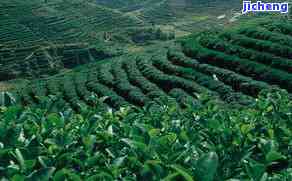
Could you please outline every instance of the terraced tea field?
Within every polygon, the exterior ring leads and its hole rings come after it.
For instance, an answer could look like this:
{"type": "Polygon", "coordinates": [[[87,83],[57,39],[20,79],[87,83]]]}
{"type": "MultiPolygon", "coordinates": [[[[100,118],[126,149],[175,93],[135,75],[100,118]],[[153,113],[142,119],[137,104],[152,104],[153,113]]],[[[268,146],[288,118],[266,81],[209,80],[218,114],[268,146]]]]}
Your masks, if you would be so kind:
{"type": "MultiPolygon", "coordinates": [[[[86,1],[76,0],[68,2],[55,0],[42,2],[34,0],[30,1],[11,0],[0,3],[0,65],[0,80],[9,80],[19,78],[39,78],[49,75],[57,74],[62,70],[71,69],[83,64],[93,63],[82,68],[44,79],[32,81],[30,86],[18,91],[20,102],[27,105],[40,103],[39,97],[44,96],[55,95],[61,107],[73,107],[76,111],[80,105],[91,105],[93,100],[87,100],[95,96],[99,97],[108,96],[105,103],[115,108],[128,104],[138,106],[142,106],[157,98],[164,97],[173,97],[182,103],[188,100],[196,100],[198,95],[204,93],[219,99],[223,102],[244,105],[252,103],[261,90],[276,86],[292,92],[292,65],[291,61],[292,43],[291,23],[287,20],[261,21],[256,25],[232,27],[234,29],[221,32],[213,32],[201,33],[190,36],[182,43],[182,50],[178,47],[171,47],[167,50],[159,48],[151,53],[125,55],[112,59],[100,60],[110,57],[96,49],[92,44],[97,41],[103,31],[141,26],[151,22],[150,17],[162,23],[176,17],[172,8],[178,1],[162,1],[146,8],[142,7],[149,2],[142,3],[137,1],[137,8],[123,9],[124,5],[120,7],[112,7],[105,2],[103,6],[92,1],[86,1]],[[104,65],[100,65],[99,61],[104,62],[104,65]],[[163,15],[172,16],[167,18],[163,15]]],[[[179,7],[184,8],[180,3],[179,7]]]]}
{"type": "MultiPolygon", "coordinates": [[[[207,2],[202,4],[202,2],[188,1],[165,0],[159,2],[151,0],[145,1],[112,1],[76,0],[69,1],[51,0],[42,1],[36,0],[9,0],[0,2],[0,46],[11,47],[18,47],[39,45],[50,42],[55,44],[62,43],[74,43],[78,42],[95,43],[101,39],[104,32],[118,32],[127,28],[140,27],[148,27],[154,25],[169,25],[173,26],[177,21],[184,25],[193,23],[192,15],[198,15],[193,13],[199,12],[207,5],[212,7],[221,4],[217,1],[212,3],[207,2]],[[190,20],[190,23],[183,23],[185,21],[182,18],[190,20]]],[[[176,25],[176,30],[181,27],[176,25]]],[[[190,28],[195,26],[191,25],[190,28]]],[[[213,14],[217,11],[212,12],[213,14]]]]}
{"type": "Polygon", "coordinates": [[[77,110],[83,105],[92,105],[91,97],[109,97],[104,101],[109,106],[115,108],[125,105],[143,106],[156,98],[167,97],[173,97],[183,105],[187,101],[195,102],[199,94],[207,94],[222,101],[222,102],[243,105],[247,105],[254,102],[254,100],[262,90],[279,87],[292,93],[292,48],[290,40],[292,33],[291,22],[286,20],[264,22],[244,28],[229,30],[219,33],[210,32],[198,34],[189,37],[182,42],[182,51],[177,48],[162,49],[150,54],[132,55],[126,55],[109,60],[102,64],[92,64],[86,68],[82,68],[78,71],[67,73],[45,80],[40,80],[24,89],[18,92],[21,102],[26,105],[40,103],[39,97],[51,95],[56,95],[60,108],[71,107],[77,110]]]}
{"type": "Polygon", "coordinates": [[[229,180],[292,181],[292,176],[292,22],[288,16],[235,16],[239,19],[234,24],[229,20],[235,0],[207,0],[45,0],[1,0],[0,6],[0,180],[78,180],[159,180],[216,181],[229,180]]]}
{"type": "Polygon", "coordinates": [[[96,41],[97,37],[97,33],[101,31],[110,30],[117,28],[136,26],[140,24],[137,20],[116,11],[84,1],[77,0],[71,1],[59,1],[55,0],[46,2],[34,0],[30,1],[26,0],[24,1],[18,0],[0,1],[0,44],[7,46],[33,45],[48,41],[56,43],[60,42],[64,43],[96,41]]]}
{"type": "Polygon", "coordinates": [[[102,36],[103,31],[113,30],[118,27],[120,28],[136,26],[142,23],[131,17],[121,13],[93,3],[78,0],[70,1],[62,1],[54,0],[50,1],[26,0],[9,0],[9,1],[0,1],[0,81],[3,81],[20,78],[39,78],[43,76],[56,74],[66,69],[74,67],[95,60],[101,59],[107,56],[107,52],[97,51],[95,47],[100,40],[102,36]]]}
{"type": "Polygon", "coordinates": [[[289,39],[291,39],[291,22],[283,20],[276,23],[270,22],[263,22],[258,25],[253,27],[241,28],[237,30],[228,31],[218,34],[213,34],[211,33],[193,38],[197,42],[189,41],[184,44],[184,51],[189,57],[196,58],[199,62],[226,69],[251,78],[254,80],[264,82],[271,85],[276,85],[291,92],[291,82],[292,78],[291,71],[291,65],[292,51],[289,39]],[[278,28],[271,28],[276,26],[278,28]]]}
{"type": "MultiPolygon", "coordinates": [[[[89,60],[79,60],[79,54],[86,54],[85,52],[92,52],[93,47],[103,44],[110,40],[118,44],[119,40],[111,40],[111,36],[115,36],[124,40],[120,47],[124,48],[127,42],[132,42],[133,37],[125,32],[132,31],[139,28],[151,29],[154,25],[158,27],[163,23],[162,30],[166,27],[174,27],[171,23],[179,21],[179,17],[187,17],[185,10],[189,13],[195,8],[192,6],[198,4],[191,1],[182,2],[170,0],[166,0],[159,2],[150,0],[148,1],[116,1],[111,2],[107,1],[77,0],[70,1],[50,0],[46,1],[32,0],[9,0],[0,2],[0,69],[1,81],[3,81],[20,78],[37,78],[58,73],[68,68],[72,68],[81,64],[89,62],[89,60]],[[55,53],[51,50],[56,48],[66,46],[66,52],[71,52],[69,56],[59,52],[55,53]],[[69,44],[81,44],[80,48],[75,48],[69,44]],[[70,66],[64,65],[73,62],[70,66]],[[65,57],[72,60],[64,60],[65,57]],[[81,45],[86,43],[88,46],[81,45]]],[[[139,40],[146,38],[152,34],[143,36],[143,31],[139,40]]],[[[87,59],[91,57],[97,58],[93,55],[87,53],[87,59]]],[[[179,33],[180,26],[176,25],[179,33]]],[[[187,29],[194,27],[191,24],[187,29]]],[[[171,30],[174,36],[176,31],[171,30]]],[[[106,46],[113,47],[110,43],[106,46]]],[[[182,26],[186,25],[184,22],[182,26]]]]}
{"type": "Polygon", "coordinates": [[[32,46],[21,48],[4,48],[0,49],[0,81],[10,80],[20,78],[40,78],[44,76],[53,75],[59,73],[61,70],[74,68],[79,65],[85,64],[96,60],[104,58],[111,55],[106,55],[105,52],[101,52],[94,48],[95,47],[90,47],[86,44],[58,44],[60,45],[48,46],[32,46]]]}

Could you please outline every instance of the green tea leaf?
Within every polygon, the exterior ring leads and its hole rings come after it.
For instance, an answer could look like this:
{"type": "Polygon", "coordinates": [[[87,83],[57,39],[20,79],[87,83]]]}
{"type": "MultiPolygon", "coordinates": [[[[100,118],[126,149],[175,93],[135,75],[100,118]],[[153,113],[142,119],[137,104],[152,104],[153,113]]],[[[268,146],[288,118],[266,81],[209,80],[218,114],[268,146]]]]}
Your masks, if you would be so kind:
{"type": "Polygon", "coordinates": [[[11,181],[25,181],[26,177],[22,175],[17,175],[19,174],[13,176],[11,181]]]}
{"type": "Polygon", "coordinates": [[[177,172],[173,173],[170,174],[161,181],[172,181],[176,180],[176,178],[181,174],[177,172]]]}
{"type": "Polygon", "coordinates": [[[22,154],[20,150],[17,148],[15,151],[15,155],[17,160],[19,163],[21,170],[24,171],[26,170],[26,165],[22,154]]]}
{"type": "Polygon", "coordinates": [[[266,156],[266,159],[268,162],[272,162],[283,158],[285,159],[285,155],[284,157],[281,153],[274,151],[270,151],[266,156]]]}
{"type": "Polygon", "coordinates": [[[193,181],[193,179],[191,175],[189,174],[187,170],[186,170],[182,167],[178,165],[171,165],[170,167],[173,169],[178,173],[187,181],[193,181]]]}
{"type": "Polygon", "coordinates": [[[55,170],[55,168],[53,167],[46,167],[48,168],[43,168],[35,171],[28,176],[27,179],[29,181],[49,181],[49,180],[52,176],[55,170]]]}
{"type": "Polygon", "coordinates": [[[200,180],[209,181],[213,181],[215,177],[217,170],[219,162],[219,159],[216,153],[215,152],[212,152],[205,154],[198,159],[195,169],[195,174],[197,179],[200,180]]]}
{"type": "Polygon", "coordinates": [[[95,181],[99,180],[106,181],[114,180],[112,176],[109,174],[105,172],[99,172],[101,173],[92,176],[85,180],[88,181],[95,181]]]}
{"type": "Polygon", "coordinates": [[[246,165],[246,171],[250,178],[254,180],[259,180],[261,178],[265,171],[265,167],[264,165],[251,160],[252,161],[248,161],[248,163],[246,165]]]}
{"type": "Polygon", "coordinates": [[[77,175],[74,173],[73,174],[70,170],[64,169],[60,169],[62,170],[57,171],[54,176],[53,179],[55,181],[62,181],[66,180],[73,181],[81,181],[81,178],[77,175]]]}
{"type": "Polygon", "coordinates": [[[59,127],[63,127],[64,125],[64,123],[60,116],[58,114],[52,113],[53,114],[49,114],[47,118],[48,121],[54,126],[59,127]]]}

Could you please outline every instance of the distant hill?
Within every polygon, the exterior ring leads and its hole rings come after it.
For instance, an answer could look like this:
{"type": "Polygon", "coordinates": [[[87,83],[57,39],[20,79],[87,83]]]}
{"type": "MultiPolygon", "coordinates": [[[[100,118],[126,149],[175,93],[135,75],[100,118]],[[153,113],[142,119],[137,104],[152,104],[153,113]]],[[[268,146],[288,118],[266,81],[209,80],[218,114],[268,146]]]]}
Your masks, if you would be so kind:
{"type": "Polygon", "coordinates": [[[240,2],[233,0],[227,0],[223,1],[215,0],[207,0],[209,1],[203,0],[164,0],[160,1],[154,0],[124,0],[126,1],[116,0],[109,1],[107,0],[96,0],[95,2],[100,5],[102,5],[111,8],[117,9],[121,11],[130,13],[135,15],[143,19],[144,21],[152,23],[159,23],[157,24],[175,21],[178,20],[175,18],[187,18],[188,15],[192,14],[196,14],[200,12],[208,11],[210,15],[218,13],[218,12],[223,13],[222,9],[228,10],[234,8],[240,8],[240,2]]]}
{"type": "MultiPolygon", "coordinates": [[[[36,0],[8,0],[0,2],[0,62],[1,66],[0,70],[1,80],[8,80],[20,77],[39,77],[43,75],[58,73],[68,66],[62,66],[62,52],[56,57],[50,51],[45,53],[38,50],[47,47],[58,47],[69,44],[87,44],[92,47],[102,44],[107,44],[111,48],[113,43],[123,43],[120,47],[124,48],[124,43],[139,42],[146,40],[155,40],[155,32],[165,31],[180,35],[180,30],[182,35],[198,29],[207,28],[206,24],[214,23],[214,18],[207,14],[211,12],[199,12],[206,6],[211,7],[215,4],[220,4],[219,1],[208,2],[200,0],[165,0],[161,1],[151,0],[110,0],[46,0],[42,1],[36,0]],[[159,31],[147,31],[153,29],[159,29],[159,31]],[[131,32],[140,32],[133,35],[131,32]]],[[[79,50],[67,46],[67,50],[78,56],[79,50]]],[[[74,67],[91,61],[86,61],[80,64],[78,60],[73,60],[74,67]]]]}
{"type": "MultiPolygon", "coordinates": [[[[39,44],[45,42],[62,43],[87,42],[96,42],[100,37],[100,33],[104,31],[118,31],[125,28],[134,27],[148,26],[154,23],[158,25],[163,24],[170,24],[172,27],[174,23],[178,23],[184,26],[200,19],[208,13],[213,14],[210,12],[201,13],[203,8],[207,5],[210,9],[216,4],[220,10],[220,4],[224,4],[226,9],[231,6],[226,6],[226,2],[235,2],[231,0],[221,3],[217,1],[208,2],[200,0],[183,0],[185,1],[171,0],[156,1],[150,0],[143,1],[139,0],[126,0],[122,1],[118,0],[109,1],[101,0],[74,0],[70,1],[66,0],[47,0],[43,1],[35,0],[9,0],[0,2],[0,45],[10,46],[39,44]],[[192,17],[198,17],[196,20],[192,17]],[[197,14],[199,12],[202,14],[197,14]]],[[[180,29],[180,25],[175,27],[180,29]]]]}
{"type": "Polygon", "coordinates": [[[68,1],[60,1],[56,0],[40,1],[33,0],[29,1],[17,0],[10,0],[8,1],[0,2],[1,13],[0,14],[0,44],[4,44],[7,46],[17,44],[38,44],[45,41],[54,42],[78,42],[82,41],[84,42],[93,41],[98,38],[97,33],[101,31],[116,29],[125,27],[138,26],[141,22],[137,21],[137,19],[117,11],[92,3],[80,0],[68,1]]]}
{"type": "Polygon", "coordinates": [[[44,1],[34,0],[9,0],[0,2],[0,81],[18,78],[38,78],[44,75],[51,75],[59,72],[66,68],[72,68],[76,66],[103,58],[105,54],[112,54],[106,51],[97,54],[94,47],[102,40],[104,31],[113,31],[116,29],[120,29],[138,26],[142,23],[130,15],[92,3],[80,0],[67,1],[51,0],[44,1]],[[80,55],[84,58],[79,57],[80,55]]]}

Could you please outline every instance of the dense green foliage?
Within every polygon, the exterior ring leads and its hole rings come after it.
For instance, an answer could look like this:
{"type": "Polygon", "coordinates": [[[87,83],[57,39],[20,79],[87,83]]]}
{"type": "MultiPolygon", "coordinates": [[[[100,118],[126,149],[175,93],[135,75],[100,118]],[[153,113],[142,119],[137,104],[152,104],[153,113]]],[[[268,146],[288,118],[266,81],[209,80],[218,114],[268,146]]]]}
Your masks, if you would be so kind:
{"type": "MultiPolygon", "coordinates": [[[[192,28],[196,27],[192,19],[193,15],[194,5],[198,0],[177,1],[168,0],[160,1],[149,0],[145,1],[137,0],[126,0],[122,1],[118,0],[107,1],[101,0],[26,0],[8,0],[0,2],[0,81],[4,81],[22,78],[33,79],[47,77],[75,67],[79,65],[98,60],[111,57],[111,53],[107,51],[96,51],[95,47],[103,46],[111,49],[121,49],[125,52],[132,47],[126,47],[139,43],[139,45],[149,43],[153,43],[152,40],[161,41],[166,41],[174,39],[177,30],[180,33],[182,27],[188,31],[192,28]]],[[[199,0],[200,4],[204,4],[200,9],[207,4],[211,6],[209,2],[199,0]]],[[[215,0],[213,4],[220,5],[219,0],[215,0]]],[[[229,6],[228,3],[223,3],[229,6]]]]}
{"type": "MultiPolygon", "coordinates": [[[[88,97],[107,97],[105,103],[110,107],[117,109],[124,105],[132,105],[142,107],[148,103],[159,98],[173,97],[183,106],[186,97],[196,100],[198,94],[204,93],[214,98],[219,98],[222,102],[240,105],[251,105],[262,90],[278,87],[285,89],[291,93],[292,89],[292,82],[290,54],[290,47],[283,37],[291,38],[288,34],[268,29],[264,23],[260,22],[257,29],[254,24],[245,29],[239,28],[232,30],[226,30],[221,33],[212,32],[202,33],[187,37],[182,43],[182,51],[179,47],[163,48],[158,47],[152,52],[135,53],[105,60],[98,63],[93,63],[67,73],[44,79],[33,81],[14,92],[18,98],[18,102],[24,105],[33,105],[37,106],[41,103],[40,98],[54,95],[57,100],[57,110],[70,107],[79,112],[82,106],[92,107],[92,101],[88,97]],[[270,39],[273,34],[280,34],[277,38],[270,39]]],[[[281,29],[289,26],[290,21],[286,20],[286,26],[282,24],[281,29]]],[[[77,58],[81,63],[83,59],[77,58]]]]}
{"type": "Polygon", "coordinates": [[[284,18],[258,22],[245,27],[194,34],[183,39],[181,47],[174,43],[175,31],[184,26],[193,27],[193,20],[190,13],[189,22],[178,22],[179,17],[184,17],[191,10],[195,0],[178,1],[174,0],[154,1],[130,0],[126,1],[82,0],[11,0],[0,2],[0,81],[21,78],[42,78],[22,83],[10,92],[0,92],[0,179],[16,181],[27,180],[155,180],[236,181],[243,180],[266,181],[292,181],[292,98],[292,22],[284,18]],[[148,43],[158,43],[147,48],[137,47],[137,43],[148,43]],[[152,40],[168,41],[165,46],[152,40]],[[72,69],[59,74],[59,70],[72,69]],[[132,52],[131,56],[125,52],[132,52]],[[110,51],[104,47],[110,47],[110,51]]]}
{"type": "Polygon", "coordinates": [[[252,79],[258,81],[258,85],[264,82],[272,85],[276,85],[291,92],[291,83],[292,77],[291,72],[292,68],[291,59],[291,54],[292,50],[291,46],[288,42],[291,37],[288,33],[292,21],[286,20],[273,19],[273,21],[269,21],[254,23],[252,23],[246,27],[243,25],[233,29],[229,29],[219,33],[217,32],[207,32],[192,36],[183,41],[183,50],[187,56],[197,59],[202,64],[206,64],[222,68],[243,75],[252,79]],[[269,28],[270,24],[272,26],[279,25],[278,29],[269,28]]]}
{"type": "Polygon", "coordinates": [[[292,112],[291,94],[292,90],[292,65],[291,22],[287,20],[271,21],[251,26],[220,32],[202,33],[187,37],[182,43],[182,50],[178,47],[158,48],[154,51],[108,58],[113,54],[107,54],[102,47],[98,49],[79,42],[97,43],[99,36],[104,36],[102,42],[111,41],[112,35],[116,27],[127,27],[133,42],[143,42],[156,39],[167,40],[174,38],[174,33],[166,35],[160,28],[156,29],[153,23],[164,23],[179,16],[171,7],[177,2],[163,1],[155,4],[149,8],[143,8],[138,15],[130,11],[145,6],[141,1],[133,1],[129,10],[121,6],[112,9],[94,4],[90,1],[52,1],[41,4],[37,1],[25,2],[15,0],[0,3],[0,17],[7,17],[0,20],[0,64],[6,64],[0,68],[0,80],[14,79],[20,77],[39,77],[43,74],[56,74],[61,68],[73,68],[77,65],[87,64],[71,71],[46,78],[32,81],[17,89],[11,94],[7,92],[1,94],[0,105],[19,103],[15,107],[0,107],[0,177],[9,180],[166,180],[189,180],[209,181],[234,180],[287,181],[292,179],[292,142],[292,112]],[[153,25],[149,28],[136,29],[142,21],[153,25]],[[271,93],[274,87],[281,88],[271,93]]]}
{"type": "Polygon", "coordinates": [[[98,97],[102,97],[107,96],[105,103],[109,106],[116,109],[123,105],[130,104],[137,106],[142,106],[158,98],[174,97],[183,106],[184,97],[188,97],[193,99],[197,99],[197,94],[206,93],[215,98],[219,97],[223,102],[242,105],[247,105],[253,102],[260,90],[271,88],[270,86],[260,82],[255,83],[250,79],[237,75],[231,76],[230,72],[210,66],[202,65],[198,62],[185,56],[177,50],[168,50],[156,53],[152,58],[147,56],[125,56],[108,60],[108,62],[94,63],[84,67],[77,71],[63,74],[47,79],[34,81],[19,89],[15,92],[18,98],[18,102],[25,105],[33,105],[38,106],[41,102],[40,98],[52,95],[56,96],[59,110],[70,106],[76,111],[80,111],[80,105],[92,106],[92,102],[88,98],[93,96],[98,97]],[[214,78],[215,73],[218,77],[214,78]],[[180,92],[181,96],[177,93],[180,92]]]}
{"type": "Polygon", "coordinates": [[[87,44],[76,43],[76,44],[41,45],[37,46],[31,46],[20,48],[0,48],[0,81],[2,81],[20,78],[35,78],[33,79],[44,77],[50,75],[54,75],[60,72],[65,69],[74,68],[77,66],[99,60],[119,55],[121,53],[115,50],[110,51],[103,47],[91,47],[87,44]]]}
{"type": "Polygon", "coordinates": [[[210,49],[216,50],[224,52],[229,55],[236,55],[241,58],[246,59],[252,60],[266,65],[270,65],[271,67],[280,69],[286,71],[290,73],[292,72],[292,63],[290,59],[285,58],[277,57],[267,51],[263,52],[265,51],[260,52],[255,50],[245,48],[225,41],[215,35],[209,35],[207,36],[201,37],[199,41],[202,45],[210,49]]]}
{"type": "Polygon", "coordinates": [[[98,32],[112,30],[118,27],[131,27],[139,25],[141,22],[132,17],[99,5],[82,0],[63,1],[55,0],[44,1],[34,0],[11,0],[7,1],[2,1],[0,4],[1,13],[0,14],[0,44],[5,43],[5,46],[26,45],[37,45],[44,42],[62,43],[91,42],[95,42],[98,37],[98,32]]]}
{"type": "Polygon", "coordinates": [[[173,100],[163,101],[159,103],[151,103],[141,109],[125,107],[116,112],[110,110],[106,111],[99,106],[95,106],[89,109],[84,108],[80,114],[75,114],[68,110],[61,113],[50,113],[47,108],[53,103],[48,99],[44,105],[38,109],[18,107],[1,107],[0,118],[0,176],[13,181],[26,180],[133,180],[202,180],[207,181],[218,180],[243,180],[288,181],[292,179],[292,145],[291,141],[292,137],[291,121],[292,103],[286,91],[275,91],[271,93],[264,93],[260,95],[253,107],[240,109],[223,106],[215,100],[212,101],[202,95],[196,104],[188,104],[185,109],[181,109],[173,100]]]}

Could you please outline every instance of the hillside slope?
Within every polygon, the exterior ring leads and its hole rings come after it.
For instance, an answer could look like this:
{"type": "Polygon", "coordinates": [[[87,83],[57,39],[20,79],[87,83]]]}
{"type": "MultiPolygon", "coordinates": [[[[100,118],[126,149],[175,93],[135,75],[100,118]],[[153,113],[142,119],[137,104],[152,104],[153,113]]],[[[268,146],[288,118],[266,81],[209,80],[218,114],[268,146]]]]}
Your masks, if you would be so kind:
{"type": "Polygon", "coordinates": [[[29,1],[27,0],[10,0],[8,1],[0,2],[1,13],[0,16],[1,22],[0,33],[0,44],[7,46],[14,46],[18,44],[38,44],[45,41],[54,42],[85,42],[97,40],[97,33],[101,31],[109,30],[126,27],[136,26],[141,24],[129,16],[113,10],[95,4],[80,0],[66,1],[60,1],[54,0],[45,2],[34,0],[29,1]]]}
{"type": "Polygon", "coordinates": [[[95,48],[102,43],[104,31],[113,31],[120,28],[138,26],[141,22],[123,13],[92,3],[81,0],[67,1],[49,0],[51,1],[27,0],[9,0],[9,1],[0,1],[0,81],[18,78],[38,78],[44,75],[51,75],[59,72],[67,68],[72,68],[79,65],[93,61],[96,61],[108,56],[105,55],[112,52],[96,52],[95,48]]]}
{"type": "Polygon", "coordinates": [[[205,94],[219,98],[224,102],[245,105],[252,103],[261,91],[278,87],[292,93],[292,47],[290,39],[292,39],[292,25],[290,20],[275,20],[260,22],[249,26],[243,25],[238,28],[230,29],[220,33],[212,32],[196,34],[187,38],[182,43],[182,50],[170,48],[158,48],[150,53],[128,55],[105,61],[101,64],[92,64],[73,72],[45,80],[41,80],[28,86],[23,90],[19,90],[20,99],[23,104],[39,103],[39,97],[43,96],[54,95],[62,100],[60,104],[70,106],[77,110],[80,104],[90,105],[88,98],[94,95],[99,97],[108,96],[106,103],[111,107],[117,108],[123,105],[143,106],[150,101],[160,97],[175,97],[178,102],[184,102],[188,99],[195,101],[199,94],[205,94]]]}

